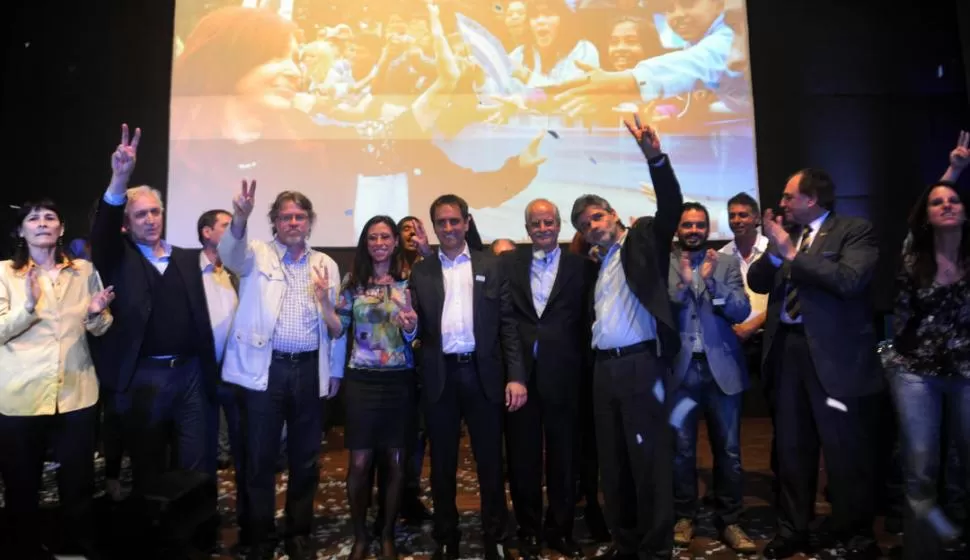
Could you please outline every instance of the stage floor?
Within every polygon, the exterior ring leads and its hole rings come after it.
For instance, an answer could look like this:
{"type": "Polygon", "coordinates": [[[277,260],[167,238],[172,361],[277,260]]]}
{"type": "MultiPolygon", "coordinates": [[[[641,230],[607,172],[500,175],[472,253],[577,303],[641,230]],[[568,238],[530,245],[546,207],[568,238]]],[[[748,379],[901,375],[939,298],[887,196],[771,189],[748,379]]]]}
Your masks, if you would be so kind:
{"type": "MultiPolygon", "coordinates": [[[[317,506],[318,516],[313,538],[319,548],[316,558],[341,558],[349,554],[353,540],[345,494],[345,480],[349,454],[342,448],[342,432],[339,428],[330,432],[324,457],[317,506]]],[[[742,458],[745,471],[745,512],[744,525],[750,535],[763,545],[774,535],[774,517],[771,505],[771,479],[769,461],[771,431],[770,420],[762,418],[745,418],[742,430],[742,458]]],[[[478,489],[469,442],[466,436],[462,441],[458,483],[458,506],[461,516],[462,541],[461,546],[462,558],[482,558],[478,489]]],[[[689,549],[675,548],[675,558],[716,560],[749,556],[736,554],[717,540],[715,531],[709,518],[710,510],[705,508],[705,516],[699,528],[699,533],[689,549]]],[[[411,556],[414,560],[429,559],[435,547],[431,534],[431,523],[427,522],[419,528],[397,526],[397,540],[402,559],[411,556]]],[[[231,550],[236,538],[232,515],[233,484],[230,470],[220,472],[220,507],[225,515],[226,525],[222,534],[226,552],[221,558],[233,558],[231,550]]],[[[711,479],[712,460],[705,431],[702,426],[698,455],[702,481],[699,489],[702,495],[711,479]]],[[[591,558],[603,546],[593,544],[588,537],[580,505],[577,509],[576,538],[591,558]]],[[[881,517],[876,524],[884,551],[899,543],[899,538],[883,533],[881,517]]],[[[432,504],[428,482],[429,468],[426,459],[422,485],[424,502],[430,508],[432,504]]],[[[820,493],[825,477],[823,470],[820,474],[820,491],[816,508],[820,515],[828,514],[830,508],[820,493]]],[[[282,516],[285,481],[282,476],[278,483],[279,496],[277,518],[282,516]]],[[[839,551],[833,550],[817,558],[839,558],[839,551]]],[[[544,558],[556,559],[560,556],[550,551],[544,551],[544,558]]],[[[372,554],[377,552],[379,543],[374,542],[372,554]]],[[[515,552],[514,543],[509,546],[515,552]]]]}
{"type": "MultiPolygon", "coordinates": [[[[346,497],[346,477],[348,454],[343,448],[342,428],[330,430],[322,462],[322,468],[316,505],[317,512],[313,534],[317,559],[339,559],[349,554],[353,539],[346,497]]],[[[772,537],[774,530],[769,455],[771,432],[770,420],[763,418],[744,418],[742,432],[742,459],[745,472],[745,514],[742,525],[762,546],[772,537]]],[[[461,514],[462,558],[482,558],[478,492],[472,455],[467,437],[462,442],[458,482],[458,508],[461,514]]],[[[233,470],[219,472],[219,507],[222,518],[220,550],[210,558],[229,559],[240,557],[236,548],[237,530],[235,521],[233,470]]],[[[719,542],[710,519],[710,510],[705,508],[698,530],[699,534],[688,549],[675,548],[674,559],[721,560],[741,557],[719,542]]],[[[422,560],[430,558],[435,546],[431,533],[431,522],[426,522],[420,527],[397,526],[397,542],[402,559],[422,560]]],[[[698,454],[701,477],[700,490],[702,496],[710,482],[712,460],[702,422],[698,454]]],[[[580,505],[577,509],[575,536],[590,557],[606,547],[592,543],[588,537],[580,505]]],[[[57,503],[54,471],[45,473],[42,502],[51,508],[57,503]]],[[[900,538],[883,532],[883,519],[879,518],[875,524],[880,544],[886,553],[899,542],[900,538]]],[[[281,475],[278,479],[277,519],[282,519],[287,477],[281,475]]],[[[825,472],[820,470],[820,492],[816,502],[817,513],[822,517],[830,511],[821,493],[825,480],[825,472]]],[[[423,500],[428,507],[432,506],[428,481],[429,469],[426,460],[422,479],[423,500]]],[[[814,558],[840,558],[840,550],[830,550],[814,558]]],[[[98,459],[98,486],[103,487],[103,461],[98,459]]],[[[966,550],[954,553],[953,558],[966,558],[966,550]]],[[[131,479],[126,467],[122,474],[123,481],[131,479]]],[[[560,556],[546,552],[545,558],[554,559],[560,556]]],[[[281,545],[278,558],[285,558],[281,545]]],[[[378,551],[375,541],[371,554],[378,551]]],[[[51,527],[51,532],[57,534],[57,527],[51,527]]],[[[514,542],[510,542],[510,548],[515,551],[514,542]]]]}

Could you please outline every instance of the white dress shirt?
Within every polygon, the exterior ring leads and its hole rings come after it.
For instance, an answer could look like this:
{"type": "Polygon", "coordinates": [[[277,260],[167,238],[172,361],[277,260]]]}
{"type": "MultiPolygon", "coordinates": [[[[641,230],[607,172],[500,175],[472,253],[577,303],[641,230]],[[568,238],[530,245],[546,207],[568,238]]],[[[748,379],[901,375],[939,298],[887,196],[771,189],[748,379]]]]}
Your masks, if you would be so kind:
{"type": "Polygon", "coordinates": [[[221,265],[217,267],[210,260],[203,250],[200,254],[200,264],[209,315],[213,333],[217,363],[221,363],[231,328],[232,322],[238,302],[238,296],[233,286],[228,270],[221,265]]]}
{"type": "Polygon", "coordinates": [[[657,338],[656,319],[640,302],[630,288],[622,265],[621,250],[628,237],[629,230],[625,230],[619,240],[611,247],[601,263],[594,294],[594,308],[595,318],[592,328],[592,348],[607,350],[629,346],[657,338]]]}
{"type": "Polygon", "coordinates": [[[441,322],[442,350],[443,354],[469,353],[475,351],[473,296],[473,272],[469,250],[466,243],[461,253],[453,260],[449,259],[440,248],[437,254],[441,263],[444,287],[444,299],[441,322]]]}
{"type": "Polygon", "coordinates": [[[751,312],[746,320],[746,322],[766,312],[768,301],[768,294],[759,294],[754,292],[749,288],[747,276],[750,265],[759,259],[767,249],[769,243],[768,238],[759,231],[754,246],[747,260],[743,257],[737,247],[736,243],[732,241],[723,247],[719,252],[736,257],[739,263],[745,290],[751,305],[751,312]]]}

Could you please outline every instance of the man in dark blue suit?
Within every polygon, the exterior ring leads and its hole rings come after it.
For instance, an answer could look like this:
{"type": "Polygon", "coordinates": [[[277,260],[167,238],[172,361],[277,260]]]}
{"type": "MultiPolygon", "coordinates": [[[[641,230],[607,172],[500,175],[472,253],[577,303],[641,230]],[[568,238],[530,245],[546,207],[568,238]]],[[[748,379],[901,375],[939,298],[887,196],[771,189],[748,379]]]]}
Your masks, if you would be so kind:
{"type": "Polygon", "coordinates": [[[838,215],[834,211],[835,187],[830,175],[819,169],[806,169],[791,175],[780,202],[789,231],[768,209],[762,227],[770,242],[767,252],[748,269],[749,287],[755,292],[769,294],[762,363],[774,405],[774,424],[779,467],[778,533],[762,552],[767,558],[785,558],[809,550],[809,528],[814,512],[820,446],[824,452],[832,511],[827,530],[819,535],[820,544],[826,548],[844,546],[846,559],[865,560],[881,557],[873,536],[874,506],[874,416],[883,386],[883,375],[876,351],[876,335],[868,288],[878,256],[878,245],[870,223],[862,219],[838,215]]]}
{"type": "Polygon", "coordinates": [[[732,326],[748,318],[750,307],[737,259],[706,247],[710,222],[708,210],[700,203],[690,202],[684,204],[677,233],[678,241],[670,260],[669,289],[680,329],[681,347],[673,366],[673,403],[697,403],[685,416],[677,418],[677,442],[674,463],[674,492],[676,523],[674,530],[674,544],[689,547],[694,531],[693,523],[698,511],[698,498],[696,460],[698,416],[702,408],[706,419],[714,462],[715,523],[724,542],[738,552],[749,553],[758,551],[756,546],[739,525],[743,505],[740,431],[742,394],[748,385],[748,374],[743,350],[732,326]]]}

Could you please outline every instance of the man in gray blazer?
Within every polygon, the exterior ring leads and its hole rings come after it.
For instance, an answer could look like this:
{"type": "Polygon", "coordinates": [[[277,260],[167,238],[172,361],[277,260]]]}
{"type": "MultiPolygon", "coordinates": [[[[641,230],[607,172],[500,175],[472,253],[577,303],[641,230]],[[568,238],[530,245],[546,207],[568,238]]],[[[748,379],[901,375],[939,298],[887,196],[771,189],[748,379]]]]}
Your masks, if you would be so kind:
{"type": "Polygon", "coordinates": [[[681,546],[689,546],[694,533],[694,520],[698,511],[696,459],[698,416],[702,408],[707,422],[714,462],[714,494],[716,505],[715,523],[725,543],[738,552],[757,552],[757,547],[740,526],[742,507],[742,474],[740,454],[740,432],[742,393],[749,386],[745,355],[731,326],[745,321],[751,311],[737,259],[706,248],[710,222],[708,210],[697,202],[684,203],[677,232],[677,242],[670,260],[669,287],[673,308],[678,318],[681,346],[673,365],[672,419],[677,435],[674,475],[675,512],[678,520],[674,530],[674,543],[681,546]]]}

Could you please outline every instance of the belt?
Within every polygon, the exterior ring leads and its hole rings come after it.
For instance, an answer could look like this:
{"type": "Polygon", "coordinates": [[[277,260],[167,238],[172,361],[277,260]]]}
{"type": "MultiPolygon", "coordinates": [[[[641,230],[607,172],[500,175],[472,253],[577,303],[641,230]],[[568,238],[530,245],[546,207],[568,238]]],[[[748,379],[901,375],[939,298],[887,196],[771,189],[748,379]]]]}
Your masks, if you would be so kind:
{"type": "Polygon", "coordinates": [[[465,364],[472,363],[475,357],[475,352],[467,352],[465,353],[460,353],[444,354],[444,358],[446,362],[451,361],[449,362],[460,364],[465,364]]]}
{"type": "Polygon", "coordinates": [[[319,354],[319,350],[315,350],[303,352],[285,352],[274,350],[272,352],[272,360],[277,361],[282,361],[296,363],[318,359],[319,354]]]}
{"type": "Polygon", "coordinates": [[[196,356],[190,355],[175,355],[162,357],[150,356],[138,358],[140,363],[153,367],[164,367],[170,369],[175,369],[184,365],[196,358],[196,356]]]}
{"type": "Polygon", "coordinates": [[[597,359],[606,360],[619,358],[630,355],[637,354],[649,351],[656,354],[657,342],[653,339],[623,347],[607,349],[595,349],[595,354],[597,359]]]}

